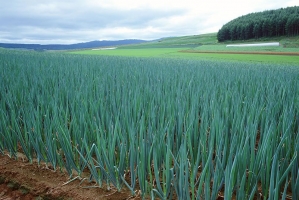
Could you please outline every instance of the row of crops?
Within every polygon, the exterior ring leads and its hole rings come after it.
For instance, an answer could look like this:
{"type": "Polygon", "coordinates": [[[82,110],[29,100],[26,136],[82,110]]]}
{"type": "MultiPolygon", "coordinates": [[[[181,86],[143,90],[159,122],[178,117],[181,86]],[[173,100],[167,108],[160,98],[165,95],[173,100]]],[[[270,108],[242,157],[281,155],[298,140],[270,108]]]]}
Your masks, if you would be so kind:
{"type": "Polygon", "coordinates": [[[142,197],[169,199],[217,199],[221,194],[226,199],[299,199],[299,136],[299,68],[295,66],[283,66],[252,63],[244,63],[163,59],[87,56],[0,50],[0,153],[16,157],[18,151],[22,151],[32,163],[33,158],[52,166],[56,170],[65,168],[71,177],[88,169],[91,175],[89,181],[94,181],[101,187],[129,188],[134,196],[139,189],[142,197]]]}

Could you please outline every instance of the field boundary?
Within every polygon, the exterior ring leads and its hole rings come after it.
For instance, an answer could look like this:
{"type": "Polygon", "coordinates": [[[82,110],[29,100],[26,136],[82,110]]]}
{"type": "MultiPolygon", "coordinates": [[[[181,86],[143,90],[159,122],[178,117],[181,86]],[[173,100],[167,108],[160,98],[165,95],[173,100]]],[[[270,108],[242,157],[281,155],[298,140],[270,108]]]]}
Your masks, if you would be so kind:
{"type": "Polygon", "coordinates": [[[238,52],[236,51],[207,51],[191,50],[182,50],[178,52],[187,53],[209,53],[226,54],[249,54],[266,55],[282,55],[295,56],[299,56],[299,52],[266,52],[250,51],[247,52],[243,51],[238,52]]]}

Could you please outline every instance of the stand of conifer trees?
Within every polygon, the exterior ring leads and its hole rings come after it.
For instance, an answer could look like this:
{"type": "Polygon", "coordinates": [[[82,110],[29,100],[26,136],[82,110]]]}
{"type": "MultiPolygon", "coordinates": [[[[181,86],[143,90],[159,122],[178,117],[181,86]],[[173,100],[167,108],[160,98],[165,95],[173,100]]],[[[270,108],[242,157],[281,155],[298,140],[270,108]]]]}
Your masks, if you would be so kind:
{"type": "Polygon", "coordinates": [[[276,10],[271,10],[255,13],[248,14],[237,18],[231,21],[226,24],[218,31],[217,36],[219,42],[230,40],[238,40],[257,39],[263,37],[286,36],[292,36],[299,35],[299,6],[295,6],[293,7],[283,8],[276,10]]]}

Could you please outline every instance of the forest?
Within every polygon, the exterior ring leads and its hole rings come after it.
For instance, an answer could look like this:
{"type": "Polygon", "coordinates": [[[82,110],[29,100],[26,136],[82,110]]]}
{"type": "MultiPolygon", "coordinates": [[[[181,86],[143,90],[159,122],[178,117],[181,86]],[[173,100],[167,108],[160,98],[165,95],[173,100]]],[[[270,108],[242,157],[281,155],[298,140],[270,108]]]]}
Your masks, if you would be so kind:
{"type": "Polygon", "coordinates": [[[251,13],[237,18],[223,25],[221,29],[218,31],[217,36],[218,41],[221,42],[228,40],[240,40],[257,39],[265,37],[290,36],[299,35],[299,6],[295,6],[273,10],[269,10],[261,12],[251,13]]]}

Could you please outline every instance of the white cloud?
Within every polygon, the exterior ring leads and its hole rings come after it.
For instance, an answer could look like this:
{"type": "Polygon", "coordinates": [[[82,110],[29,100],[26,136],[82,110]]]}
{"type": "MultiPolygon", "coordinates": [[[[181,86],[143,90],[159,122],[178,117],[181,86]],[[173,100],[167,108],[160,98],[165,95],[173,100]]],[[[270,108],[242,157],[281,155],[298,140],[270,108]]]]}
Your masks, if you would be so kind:
{"type": "Polygon", "coordinates": [[[225,1],[215,0],[204,1],[194,0],[187,0],[183,1],[169,0],[158,1],[148,0],[128,0],[124,1],[116,0],[105,0],[101,1],[95,0],[28,0],[26,1],[20,0],[1,2],[0,13],[0,42],[6,42],[39,43],[45,44],[50,43],[68,43],[81,42],[95,40],[114,40],[130,38],[141,39],[156,39],[162,37],[186,35],[191,35],[218,31],[222,25],[235,18],[250,13],[296,5],[298,3],[293,0],[254,0],[250,1],[242,0],[229,0],[225,1]]]}

